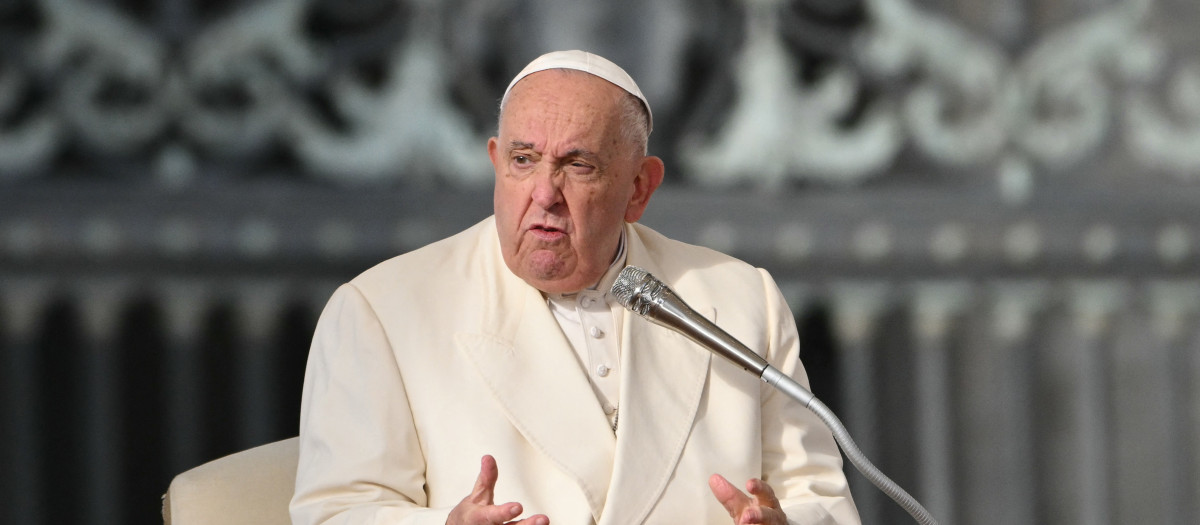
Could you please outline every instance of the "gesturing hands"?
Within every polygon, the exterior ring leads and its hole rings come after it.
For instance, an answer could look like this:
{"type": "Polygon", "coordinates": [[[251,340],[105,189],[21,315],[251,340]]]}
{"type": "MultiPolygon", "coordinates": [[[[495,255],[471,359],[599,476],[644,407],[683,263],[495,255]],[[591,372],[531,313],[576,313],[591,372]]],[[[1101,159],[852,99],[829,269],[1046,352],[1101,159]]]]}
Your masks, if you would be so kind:
{"type": "Polygon", "coordinates": [[[755,478],[746,482],[746,489],[753,498],[740,491],[725,478],[718,474],[713,474],[708,481],[713,494],[729,513],[734,520],[735,525],[758,524],[786,525],[787,519],[770,485],[759,479],[755,478]]]}
{"type": "MultiPolygon", "coordinates": [[[[548,516],[538,514],[518,521],[511,521],[523,512],[521,503],[513,502],[496,505],[494,501],[494,490],[498,477],[498,468],[495,459],[488,454],[481,458],[480,471],[472,492],[450,511],[446,525],[549,525],[548,516]]],[[[763,524],[770,525],[787,525],[787,519],[770,485],[757,478],[746,481],[746,490],[750,495],[740,491],[721,475],[713,474],[708,481],[712,492],[734,520],[735,525],[763,524]]]]}
{"type": "Polygon", "coordinates": [[[448,517],[447,525],[549,525],[549,519],[543,515],[537,515],[515,522],[509,522],[522,513],[523,509],[520,503],[512,502],[499,505],[494,504],[494,488],[498,478],[498,469],[495,459],[489,455],[484,455],[481,460],[480,472],[472,492],[453,508],[448,517]]]}

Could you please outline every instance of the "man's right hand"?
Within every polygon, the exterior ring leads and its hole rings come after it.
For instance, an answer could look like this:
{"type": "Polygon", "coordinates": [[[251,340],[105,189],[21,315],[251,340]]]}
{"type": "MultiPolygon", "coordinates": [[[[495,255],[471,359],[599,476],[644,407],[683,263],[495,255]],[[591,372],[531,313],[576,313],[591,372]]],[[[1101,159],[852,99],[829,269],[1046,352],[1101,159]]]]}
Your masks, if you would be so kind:
{"type": "Polygon", "coordinates": [[[447,525],[501,525],[505,524],[516,525],[549,525],[549,518],[543,515],[537,515],[515,522],[509,522],[523,512],[522,504],[514,502],[497,505],[493,502],[495,485],[498,478],[498,469],[495,459],[488,454],[482,457],[480,471],[475,485],[471,493],[452,509],[447,521],[447,525]]]}

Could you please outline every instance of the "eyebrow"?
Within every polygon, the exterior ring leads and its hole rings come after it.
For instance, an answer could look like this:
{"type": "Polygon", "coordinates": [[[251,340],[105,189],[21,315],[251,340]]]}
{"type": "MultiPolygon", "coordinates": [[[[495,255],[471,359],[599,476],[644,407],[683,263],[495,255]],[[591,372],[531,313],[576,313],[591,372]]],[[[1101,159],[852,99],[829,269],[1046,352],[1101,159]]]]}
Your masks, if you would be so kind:
{"type": "Polygon", "coordinates": [[[577,148],[568,151],[562,158],[573,158],[594,159],[598,159],[598,155],[594,152],[586,149],[577,148]]]}
{"type": "MultiPolygon", "coordinates": [[[[596,153],[590,150],[581,148],[576,148],[566,152],[561,158],[565,159],[572,158],[597,159],[600,157],[596,153]]],[[[509,147],[510,152],[523,149],[527,149],[534,150],[534,144],[515,140],[510,142],[509,147]]]]}

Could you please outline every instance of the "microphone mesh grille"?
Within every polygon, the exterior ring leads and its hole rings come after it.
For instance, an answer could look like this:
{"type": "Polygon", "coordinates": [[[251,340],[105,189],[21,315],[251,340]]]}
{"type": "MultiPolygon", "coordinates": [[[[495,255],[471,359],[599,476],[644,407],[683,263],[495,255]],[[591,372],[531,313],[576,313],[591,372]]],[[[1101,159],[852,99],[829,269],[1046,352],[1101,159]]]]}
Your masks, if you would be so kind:
{"type": "Polygon", "coordinates": [[[625,308],[633,309],[634,297],[637,291],[643,284],[646,279],[650,274],[641,268],[634,266],[627,266],[620,273],[610,290],[611,295],[625,308]]]}

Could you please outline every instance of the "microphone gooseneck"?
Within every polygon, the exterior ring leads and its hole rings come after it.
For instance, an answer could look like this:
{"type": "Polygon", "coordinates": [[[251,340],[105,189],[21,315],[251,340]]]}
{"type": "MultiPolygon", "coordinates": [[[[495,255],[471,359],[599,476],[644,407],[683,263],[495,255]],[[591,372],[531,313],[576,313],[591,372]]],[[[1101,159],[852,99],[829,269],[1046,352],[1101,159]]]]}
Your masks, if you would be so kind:
{"type": "Polygon", "coordinates": [[[926,525],[937,525],[936,521],[920,503],[873,465],[860,450],[836,415],[807,389],[774,367],[764,359],[688,306],[665,284],[643,269],[628,265],[620,273],[610,290],[611,295],[627,309],[655,323],[678,332],[711,351],[728,359],[799,402],[816,415],[829,427],[835,439],[848,459],[868,480],[902,507],[919,523],[926,525]]]}

